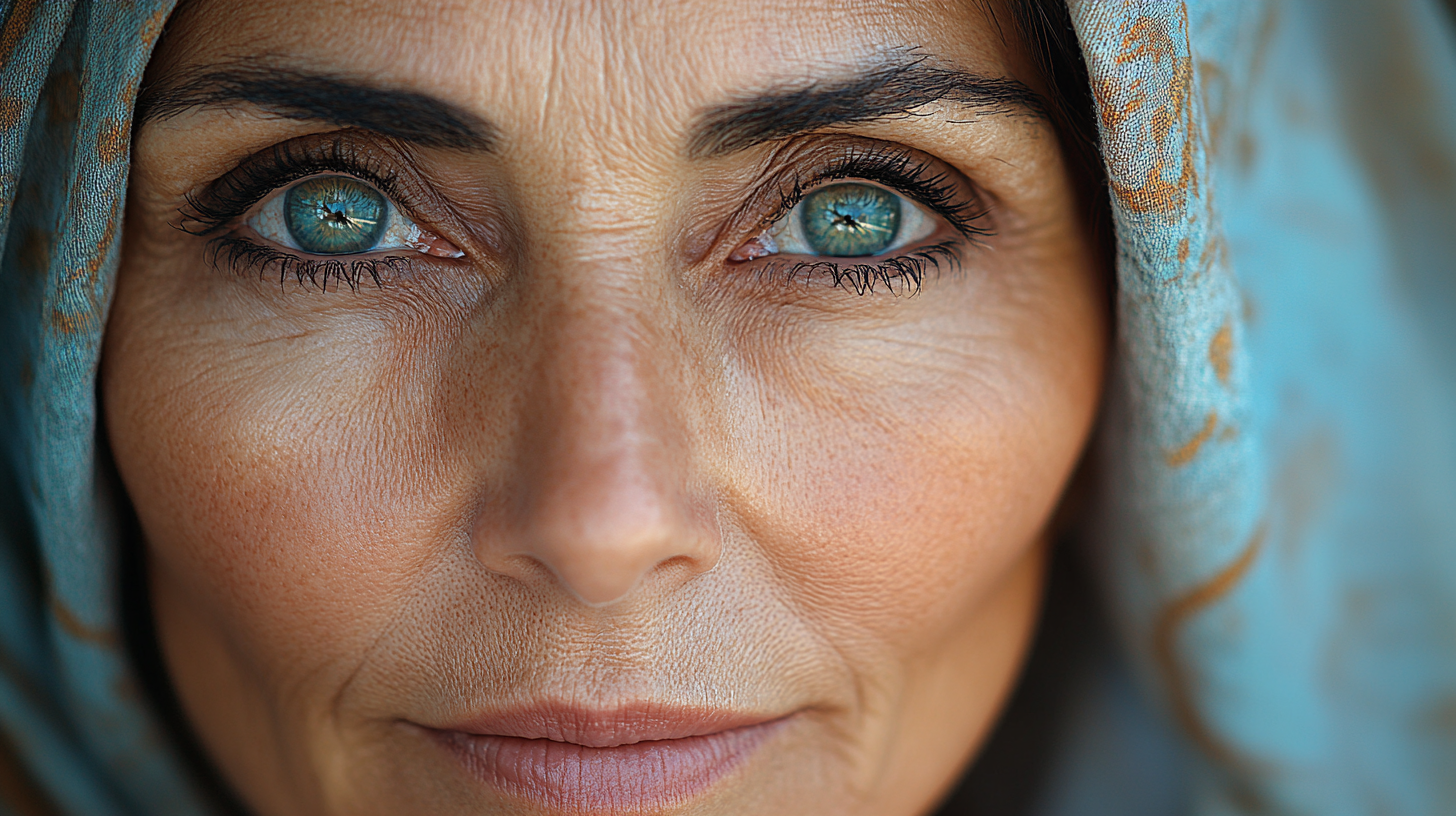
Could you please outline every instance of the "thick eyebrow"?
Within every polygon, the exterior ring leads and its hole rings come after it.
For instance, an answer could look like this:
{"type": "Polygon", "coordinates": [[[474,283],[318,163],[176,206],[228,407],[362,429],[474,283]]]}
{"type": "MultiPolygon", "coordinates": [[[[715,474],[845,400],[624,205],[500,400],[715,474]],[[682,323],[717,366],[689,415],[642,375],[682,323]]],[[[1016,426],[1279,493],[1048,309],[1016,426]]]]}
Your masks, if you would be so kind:
{"type": "Polygon", "coordinates": [[[1012,78],[985,76],[933,63],[922,54],[899,59],[841,79],[797,88],[777,89],[713,108],[700,117],[689,143],[689,154],[698,158],[719,156],[771,141],[776,141],[815,130],[908,115],[921,106],[942,101],[956,102],[986,114],[1018,115],[1049,119],[1047,102],[1031,88],[1012,78]]]}
{"type": "Polygon", "coordinates": [[[226,107],[241,103],[252,104],[282,118],[320,121],[367,130],[424,147],[490,151],[498,141],[497,129],[476,115],[450,103],[417,92],[384,88],[332,75],[288,68],[239,63],[194,70],[180,78],[141,89],[135,115],[138,124],[162,120],[195,108],[226,107]]]}

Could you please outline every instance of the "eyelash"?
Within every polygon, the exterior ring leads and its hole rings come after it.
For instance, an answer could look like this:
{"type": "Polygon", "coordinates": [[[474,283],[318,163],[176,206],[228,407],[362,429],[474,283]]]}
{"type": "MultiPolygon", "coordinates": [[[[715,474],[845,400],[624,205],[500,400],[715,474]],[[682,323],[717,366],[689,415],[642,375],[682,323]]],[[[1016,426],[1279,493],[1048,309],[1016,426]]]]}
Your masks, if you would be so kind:
{"type": "Polygon", "coordinates": [[[912,296],[919,293],[925,275],[929,272],[939,272],[944,265],[958,271],[960,259],[956,240],[948,240],[920,248],[905,254],[884,259],[876,263],[844,265],[829,260],[799,261],[765,261],[759,270],[759,277],[771,280],[780,279],[787,283],[802,275],[806,281],[817,275],[828,275],[833,288],[841,288],[861,296],[875,292],[877,285],[896,296],[912,296]]]}
{"type": "Polygon", "coordinates": [[[270,268],[278,270],[280,285],[292,277],[301,285],[305,283],[326,292],[330,281],[356,291],[366,276],[376,287],[383,284],[382,270],[395,274],[409,273],[411,259],[404,256],[388,256],[354,259],[347,262],[335,259],[317,259],[305,257],[237,236],[222,236],[209,242],[206,251],[207,263],[217,269],[227,269],[236,274],[251,272],[266,273],[270,268]]]}
{"type": "MultiPolygon", "coordinates": [[[[402,196],[396,175],[371,152],[357,149],[350,140],[339,138],[320,144],[279,143],[252,157],[196,195],[188,195],[177,228],[192,235],[209,236],[223,229],[275,191],[296,180],[321,173],[343,173],[371,183],[392,200],[398,201],[402,196]]],[[[310,258],[235,235],[215,236],[207,245],[205,257],[210,266],[240,274],[255,272],[261,276],[272,269],[278,272],[280,285],[290,279],[327,291],[330,282],[355,290],[366,277],[378,287],[386,274],[408,273],[414,259],[406,256],[367,257],[344,261],[333,258],[310,258]]]]}
{"type": "MultiPolygon", "coordinates": [[[[394,173],[370,151],[357,149],[349,139],[337,138],[322,144],[281,143],[255,155],[197,195],[188,195],[177,228],[194,235],[209,236],[226,227],[274,191],[293,181],[320,173],[344,173],[372,183],[393,200],[400,199],[400,186],[394,173]]],[[[776,208],[761,224],[765,229],[787,215],[807,194],[824,183],[847,179],[861,179],[879,183],[914,199],[945,219],[962,238],[974,244],[995,233],[983,224],[990,212],[979,199],[965,194],[946,171],[932,172],[931,166],[903,148],[879,146],[849,148],[825,166],[806,176],[793,172],[778,186],[776,208]]],[[[213,237],[205,253],[210,265],[237,273],[278,271],[280,286],[289,279],[327,291],[330,282],[355,290],[367,278],[378,287],[386,274],[408,273],[415,259],[402,255],[347,260],[309,258],[232,234],[213,237]]],[[[828,259],[790,261],[767,258],[758,263],[759,278],[786,282],[827,275],[833,287],[865,295],[881,287],[893,294],[909,296],[920,292],[926,273],[959,268],[958,240],[949,239],[873,263],[844,264],[828,259]]]]}
{"type": "Polygon", "coordinates": [[[225,226],[275,190],[293,181],[315,174],[329,172],[347,173],[372,183],[392,198],[400,197],[397,177],[376,159],[357,149],[347,140],[336,139],[321,145],[304,145],[288,142],[275,145],[245,161],[232,171],[214,182],[200,194],[187,196],[179,229],[194,235],[208,235],[225,226]]]}
{"type": "MultiPolygon", "coordinates": [[[[995,233],[984,224],[990,212],[978,198],[965,195],[946,171],[932,173],[931,166],[903,148],[876,146],[851,148],[828,165],[806,177],[793,174],[779,190],[780,201],[772,215],[761,223],[765,229],[787,215],[806,195],[827,182],[855,179],[877,182],[923,204],[947,221],[963,239],[975,244],[995,233]]],[[[947,267],[958,271],[961,260],[956,239],[945,240],[870,264],[858,263],[846,265],[827,259],[793,261],[766,259],[760,262],[759,277],[790,282],[801,276],[807,281],[815,275],[827,275],[833,287],[851,290],[861,296],[872,293],[880,285],[894,295],[911,296],[919,293],[926,274],[947,267]]]]}

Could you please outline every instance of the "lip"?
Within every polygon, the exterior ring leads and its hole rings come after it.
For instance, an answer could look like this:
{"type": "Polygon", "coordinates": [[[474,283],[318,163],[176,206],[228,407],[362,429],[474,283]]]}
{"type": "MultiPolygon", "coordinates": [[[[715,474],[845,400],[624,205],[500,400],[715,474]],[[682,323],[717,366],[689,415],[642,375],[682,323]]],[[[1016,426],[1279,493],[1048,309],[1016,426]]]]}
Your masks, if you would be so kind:
{"type": "Polygon", "coordinates": [[[583,815],[659,811],[700,796],[741,765],[788,722],[789,716],[762,716],[720,710],[638,705],[612,710],[592,710],[567,706],[526,707],[477,716],[441,727],[426,728],[473,775],[499,791],[559,812],[583,815]]]}

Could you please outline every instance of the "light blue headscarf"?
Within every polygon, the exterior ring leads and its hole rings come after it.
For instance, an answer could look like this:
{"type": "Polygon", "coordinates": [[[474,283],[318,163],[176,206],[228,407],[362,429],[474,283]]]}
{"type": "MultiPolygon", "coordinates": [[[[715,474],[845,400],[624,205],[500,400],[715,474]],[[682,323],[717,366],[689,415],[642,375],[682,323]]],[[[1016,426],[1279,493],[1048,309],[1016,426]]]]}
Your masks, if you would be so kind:
{"type": "MultiPolygon", "coordinates": [[[[1444,7],[1417,0],[1264,0],[1260,2],[1088,2],[1071,3],[1098,107],[1117,238],[1117,353],[1100,445],[1101,513],[1090,540],[1122,640],[1147,690],[1192,747],[1191,811],[1197,814],[1456,814],[1456,39],[1444,7]]],[[[1136,771],[1109,762],[1106,727],[1103,739],[1085,734],[1056,795],[1060,814],[1120,813],[1136,771]]],[[[1103,709],[1127,708],[1112,694],[1103,709]]],[[[1111,737],[1133,747],[1139,736],[1111,737]]]]}
{"type": "MultiPolygon", "coordinates": [[[[1136,683],[1128,685],[1115,670],[1085,694],[1042,809],[1062,816],[1113,814],[1456,814],[1456,39],[1434,0],[1072,0],[1099,114],[1117,238],[1117,354],[1095,460],[1102,497],[1087,536],[1136,683]],[[1183,748],[1165,748],[1149,708],[1174,725],[1183,748]]],[[[136,87],[172,0],[5,0],[0,38],[0,587],[0,814],[203,816],[208,808],[139,692],[120,636],[118,533],[105,486],[98,480],[95,375],[116,263],[136,87]]]]}

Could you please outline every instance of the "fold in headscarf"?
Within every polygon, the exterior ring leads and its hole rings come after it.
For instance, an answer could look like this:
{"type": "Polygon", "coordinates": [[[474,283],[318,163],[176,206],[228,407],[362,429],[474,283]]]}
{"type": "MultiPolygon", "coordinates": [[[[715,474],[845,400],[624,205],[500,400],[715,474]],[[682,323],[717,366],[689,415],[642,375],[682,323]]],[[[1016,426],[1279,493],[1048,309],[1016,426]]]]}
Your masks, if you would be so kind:
{"type": "Polygon", "coordinates": [[[102,334],[114,283],[129,162],[131,110],[147,59],[171,7],[171,2],[92,2],[88,0],[15,0],[5,3],[0,39],[0,270],[0,542],[0,747],[12,767],[0,770],[6,804],[19,814],[56,812],[77,816],[136,814],[203,814],[204,809],[136,688],[119,629],[119,535],[98,483],[96,377],[102,334]]]}
{"type": "MultiPolygon", "coordinates": [[[[1101,506],[1090,540],[1123,641],[1150,693],[1194,748],[1193,812],[1200,814],[1456,814],[1456,228],[1456,42],[1445,7],[1418,1],[1071,2],[1098,109],[1116,232],[1118,283],[1115,368],[1099,447],[1101,506]]],[[[1115,797],[1084,779],[1062,798],[1077,812],[1116,812],[1115,797]]]]}
{"type": "MultiPolygon", "coordinates": [[[[1434,814],[1456,811],[1456,271],[1456,50],[1445,11],[1428,0],[1072,1],[1071,11],[1092,79],[1115,223],[1118,276],[1116,355],[1095,460],[1101,497],[1086,536],[1142,696],[1174,726],[1187,746],[1188,800],[1151,805],[1126,780],[1139,778],[1135,752],[1114,752],[1127,704],[1091,694],[1090,730],[1071,733],[1043,811],[1066,816],[1149,813],[1434,814]]],[[[0,586],[0,809],[19,814],[202,816],[209,808],[138,689],[120,632],[118,527],[98,467],[96,368],[115,273],[129,157],[131,111],[143,69],[172,4],[169,0],[7,0],[0,30],[0,586]]]]}

